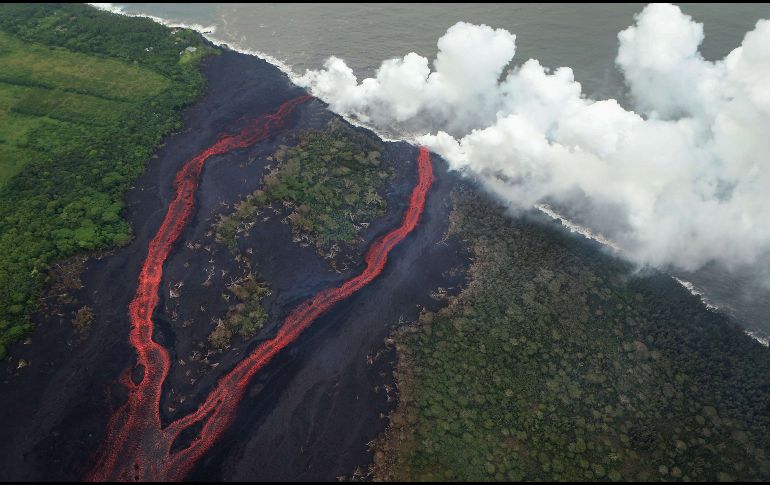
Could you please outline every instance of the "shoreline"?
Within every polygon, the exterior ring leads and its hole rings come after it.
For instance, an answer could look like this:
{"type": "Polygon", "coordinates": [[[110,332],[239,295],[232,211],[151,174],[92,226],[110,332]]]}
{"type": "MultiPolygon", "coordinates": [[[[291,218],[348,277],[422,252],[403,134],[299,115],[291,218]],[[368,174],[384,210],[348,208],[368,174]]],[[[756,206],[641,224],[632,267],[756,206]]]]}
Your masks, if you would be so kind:
{"type": "MultiPolygon", "coordinates": [[[[698,298],[705,308],[739,324],[743,328],[745,333],[765,347],[770,347],[770,334],[760,330],[754,325],[737,317],[727,304],[719,305],[709,298],[702,289],[691,282],[662,270],[654,269],[669,276],[688,291],[692,295],[698,298]]],[[[600,234],[596,234],[589,229],[570,220],[557,212],[547,204],[538,204],[534,208],[558,223],[565,229],[574,234],[578,234],[584,238],[599,243],[601,247],[609,249],[615,256],[624,258],[624,249],[600,234]]]]}
{"type": "MultiPolygon", "coordinates": [[[[290,65],[271,55],[264,52],[245,48],[227,42],[215,36],[216,26],[205,26],[198,24],[186,24],[182,22],[176,22],[146,13],[128,13],[123,8],[110,3],[88,3],[88,5],[101,10],[115,14],[130,17],[148,18],[162,25],[172,28],[181,28],[193,30],[197,32],[216,47],[229,50],[237,53],[259,58],[277,68],[288,77],[295,86],[305,89],[299,82],[300,75],[296,73],[290,65]]],[[[392,138],[380,131],[375,127],[344,114],[335,113],[353,126],[366,129],[373,132],[384,142],[405,142],[416,147],[418,143],[414,138],[392,138]]]]}
{"type": "MultiPolygon", "coordinates": [[[[149,18],[165,26],[188,28],[196,31],[216,46],[261,59],[276,67],[289,77],[293,84],[302,87],[298,81],[301,76],[295,72],[289,64],[266,53],[229,44],[215,36],[216,26],[210,26],[206,27],[198,24],[187,24],[175,22],[145,13],[132,14],[113,4],[100,4],[90,3],[91,6],[120,15],[149,18]]],[[[610,249],[622,257],[623,249],[607,238],[571,221],[560,214],[547,204],[541,204],[534,205],[533,208],[560,222],[563,227],[573,233],[577,233],[588,239],[593,240],[610,249]]],[[[344,114],[335,113],[353,126],[364,128],[373,132],[382,140],[388,142],[397,142],[401,141],[417,146],[417,141],[413,138],[391,138],[380,131],[375,127],[344,114]]],[[[718,311],[725,316],[741,321],[733,315],[707,297],[702,290],[689,288],[694,284],[685,282],[674,275],[670,275],[695,296],[699,297],[706,308],[713,311],[718,311]]],[[[757,325],[752,325],[748,322],[742,322],[747,334],[767,347],[770,340],[770,333],[758,330],[757,325]]]]}
{"type": "MultiPolygon", "coordinates": [[[[298,81],[301,76],[287,63],[267,53],[240,47],[236,44],[230,44],[216,37],[216,27],[176,22],[149,14],[143,13],[127,13],[123,7],[108,4],[91,3],[88,5],[113,13],[133,17],[145,17],[166,26],[188,28],[200,33],[204,38],[220,48],[224,48],[261,59],[276,67],[288,77],[292,83],[305,89],[298,81]]],[[[766,347],[770,341],[770,329],[747,319],[746,315],[740,318],[727,302],[717,303],[705,294],[704,290],[695,287],[691,282],[683,280],[663,269],[654,268],[657,271],[661,271],[670,276],[687,289],[693,295],[698,297],[706,308],[719,313],[739,323],[745,330],[747,334],[766,347]]],[[[576,232],[587,238],[598,242],[623,257],[624,250],[612,241],[564,217],[548,205],[540,203],[532,207],[537,210],[560,222],[563,227],[571,232],[576,232]]],[[[415,146],[418,144],[415,137],[392,138],[369,124],[347,115],[336,113],[353,126],[364,128],[373,132],[382,140],[388,142],[405,142],[415,146]]]]}
{"type": "MultiPolygon", "coordinates": [[[[446,212],[450,207],[446,195],[462,176],[447,169],[446,164],[435,156],[439,177],[426,209],[427,220],[393,255],[381,278],[322,318],[252,381],[231,430],[199,464],[188,479],[335,479],[332,473],[352,474],[352,466],[365,466],[372,457],[361,437],[378,436],[388,421],[377,415],[395,407],[386,386],[394,379],[382,376],[393,368],[393,350],[388,350],[387,338],[393,328],[408,326],[421,307],[443,307],[447,303],[429,297],[434,284],[445,286],[443,271],[468,260],[460,240],[441,245],[446,212]]],[[[127,197],[126,217],[135,231],[135,240],[99,261],[89,260],[84,295],[100,301],[101,315],[108,315],[89,342],[59,353],[66,365],[63,369],[54,363],[45,367],[51,376],[48,387],[40,367],[23,377],[42,380],[33,384],[46,389],[20,395],[19,416],[11,412],[4,416],[8,422],[15,416],[13,429],[22,440],[7,440],[6,447],[18,447],[2,458],[20,457],[14,468],[4,467],[1,477],[49,478],[62,469],[65,477],[79,478],[74,457],[84,458],[105,428],[99,429],[99,413],[120,401],[119,389],[109,382],[133,356],[124,341],[128,306],[121,303],[132,294],[134,262],[143,256],[142,235],[157,225],[170,196],[169,171],[210,134],[235,119],[231,115],[263,107],[259,100],[282,90],[272,62],[256,54],[240,52],[227,46],[218,65],[229,66],[231,76],[245,66],[259,72],[242,74],[255,82],[261,74],[276,78],[255,88],[246,81],[241,89],[218,93],[209,85],[202,100],[184,111],[182,130],[167,137],[127,197]],[[26,411],[38,393],[43,425],[26,411]],[[253,104],[241,108],[237,102],[223,99],[234,94],[253,104]],[[201,126],[190,126],[187,115],[199,112],[201,126]],[[49,469],[33,469],[40,463],[49,469]],[[26,418],[33,426],[23,426],[26,418]]],[[[235,266],[220,253],[186,250],[181,244],[206,240],[203,235],[224,204],[235,202],[263,172],[273,148],[295,135],[299,128],[271,143],[214,161],[204,171],[197,210],[168,261],[162,285],[157,324],[158,342],[167,346],[175,362],[184,361],[206,323],[206,316],[183,330],[169,316],[168,286],[182,275],[188,283],[181,299],[189,312],[210,295],[193,289],[208,258],[216,260],[217,269],[232,270],[235,266]]],[[[345,275],[323,273],[323,264],[310,252],[287,246],[286,226],[271,222],[255,240],[267,233],[265,246],[258,246],[260,265],[277,254],[272,276],[283,278],[271,306],[274,312],[257,340],[273,332],[284,311],[316,289],[345,275]]],[[[161,411],[165,420],[191,409],[227,367],[254,342],[218,361],[219,370],[199,364],[205,376],[189,384],[191,361],[173,368],[168,380],[178,394],[164,398],[161,411]],[[190,398],[177,410],[168,410],[175,397],[186,392],[190,398]]],[[[404,197],[396,188],[387,212],[364,238],[372,238],[400,216],[404,197]]],[[[324,102],[302,117],[303,129],[331,114],[324,102]]],[[[389,145],[396,164],[414,151],[407,140],[389,145]]],[[[39,325],[33,346],[40,347],[44,325],[39,325]]],[[[55,347],[57,334],[50,334],[43,343],[55,347]]],[[[219,87],[225,86],[229,77],[223,74],[219,87]]],[[[449,284],[461,287],[463,282],[449,279],[449,284]]],[[[38,356],[35,365],[48,358],[45,354],[38,356]]],[[[393,182],[404,190],[403,178],[393,182]]],[[[10,406],[3,402],[0,411],[7,411],[10,406]]],[[[290,82],[292,77],[277,67],[290,82]]],[[[221,285],[211,291],[214,298],[221,285]]]]}

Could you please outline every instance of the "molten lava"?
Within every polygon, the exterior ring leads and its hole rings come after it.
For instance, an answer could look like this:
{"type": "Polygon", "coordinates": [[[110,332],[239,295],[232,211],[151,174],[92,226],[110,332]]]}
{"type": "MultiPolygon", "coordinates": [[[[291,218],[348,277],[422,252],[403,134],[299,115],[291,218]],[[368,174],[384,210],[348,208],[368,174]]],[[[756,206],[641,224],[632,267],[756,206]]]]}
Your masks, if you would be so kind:
{"type": "Polygon", "coordinates": [[[159,409],[163,382],[168,374],[170,363],[168,352],[152,339],[153,329],[152,315],[159,301],[158,295],[164,262],[190,217],[202,167],[209,157],[251,145],[269,136],[284,125],[285,118],[296,106],[311,97],[303,96],[284,103],[275,113],[258,118],[238,134],[222,136],[215,144],[197,155],[182,167],[175,179],[176,197],[171,203],[161,226],[150,244],[147,256],[140,273],[136,294],[129,307],[131,325],[130,342],[137,352],[137,366],[144,369],[142,380],[136,385],[128,378],[122,380],[129,385],[129,399],[111,418],[98,461],[89,478],[96,481],[129,480],[154,481],[182,480],[232,423],[238,405],[252,377],[286,346],[293,342],[319,316],[369,283],[382,272],[390,251],[416,227],[433,179],[430,155],[426,148],[420,146],[418,162],[419,180],[413,190],[401,225],[377,240],[371,245],[365,256],[366,268],[358,275],[344,282],[341,286],[323,290],[291,311],[274,337],[259,344],[252,353],[224,375],[196,411],[162,427],[159,409]],[[192,426],[199,429],[187,447],[172,451],[172,447],[182,432],[192,426]]]}

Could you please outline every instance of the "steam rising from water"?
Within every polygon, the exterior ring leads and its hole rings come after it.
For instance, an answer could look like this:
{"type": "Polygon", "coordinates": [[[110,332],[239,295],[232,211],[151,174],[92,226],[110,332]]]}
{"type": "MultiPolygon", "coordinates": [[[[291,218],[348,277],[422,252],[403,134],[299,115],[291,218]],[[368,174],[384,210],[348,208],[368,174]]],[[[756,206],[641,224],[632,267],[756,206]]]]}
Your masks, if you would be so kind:
{"type": "Polygon", "coordinates": [[[549,203],[562,214],[619,245],[630,258],[642,264],[694,271],[712,260],[770,282],[770,130],[770,21],[760,20],[732,53],[717,62],[705,61],[698,50],[704,36],[703,26],[671,4],[651,4],[635,17],[635,23],[618,34],[619,44],[616,62],[624,76],[636,111],[625,110],[617,101],[587,99],[569,66],[550,70],[533,59],[514,65],[516,36],[505,30],[459,22],[438,40],[438,54],[431,67],[428,59],[415,53],[383,62],[375,77],[359,82],[343,60],[331,57],[322,70],[306,72],[298,81],[340,113],[356,118],[384,132],[415,139],[443,155],[453,168],[476,175],[493,192],[517,208],[549,203]]]}

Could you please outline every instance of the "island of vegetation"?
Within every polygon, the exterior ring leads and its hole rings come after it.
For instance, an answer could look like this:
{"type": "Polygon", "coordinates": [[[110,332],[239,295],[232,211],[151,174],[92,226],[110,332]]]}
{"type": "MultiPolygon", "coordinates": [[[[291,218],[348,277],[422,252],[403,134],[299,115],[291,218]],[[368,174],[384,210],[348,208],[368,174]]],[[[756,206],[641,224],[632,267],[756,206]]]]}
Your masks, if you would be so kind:
{"type": "MultiPolygon", "coordinates": [[[[49,264],[77,253],[123,245],[131,238],[131,229],[121,215],[125,191],[144,168],[165,135],[180,128],[179,110],[194,101],[202,91],[204,80],[197,67],[199,60],[216,51],[196,32],[185,29],[172,29],[147,19],[123,17],[78,4],[3,4],[0,10],[0,358],[4,358],[8,345],[25,337],[31,329],[30,315],[39,307],[38,296],[48,277],[49,264]]],[[[80,329],[89,319],[86,312],[76,316],[73,323],[80,329]]]]}
{"type": "MultiPolygon", "coordinates": [[[[314,247],[334,269],[341,271],[361,257],[355,251],[363,230],[386,212],[387,204],[381,193],[386,182],[392,181],[394,169],[380,159],[383,142],[370,133],[352,128],[337,118],[332,118],[323,129],[302,131],[295,146],[282,146],[271,156],[272,168],[263,179],[259,188],[234,205],[234,210],[221,214],[214,227],[215,240],[227,247],[239,262],[249,259],[241,251],[239,240],[255,226],[277,216],[292,229],[295,244],[314,247]]],[[[226,316],[217,320],[208,340],[214,349],[221,350],[231,346],[234,338],[251,339],[269,319],[262,302],[271,293],[268,285],[253,272],[228,287],[229,293],[222,296],[232,303],[226,316]]]]}
{"type": "Polygon", "coordinates": [[[232,249],[237,250],[236,236],[258,221],[256,217],[273,204],[283,205],[286,221],[291,224],[297,242],[314,245],[321,253],[333,258],[340,250],[340,245],[351,246],[358,242],[361,231],[386,212],[387,204],[379,192],[384,183],[393,177],[393,169],[383,165],[380,159],[383,142],[370,133],[357,130],[334,118],[324,130],[311,130],[302,134],[296,146],[280,148],[273,156],[276,167],[264,178],[263,186],[237,205],[236,210],[222,217],[217,226],[217,237],[232,249]]]}

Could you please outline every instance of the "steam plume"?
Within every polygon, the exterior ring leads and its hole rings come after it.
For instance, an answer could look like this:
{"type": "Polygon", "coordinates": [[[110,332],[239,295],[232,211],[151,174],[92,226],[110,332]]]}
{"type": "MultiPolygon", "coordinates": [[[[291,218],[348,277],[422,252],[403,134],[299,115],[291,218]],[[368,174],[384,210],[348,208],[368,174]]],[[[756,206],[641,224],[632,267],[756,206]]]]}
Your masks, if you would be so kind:
{"type": "Polygon", "coordinates": [[[438,54],[433,64],[416,53],[383,62],[375,77],[359,82],[343,60],[331,57],[322,70],[307,72],[299,81],[338,112],[352,116],[380,130],[415,139],[442,155],[454,169],[466,171],[482,179],[490,190],[514,206],[523,208],[545,203],[618,244],[634,261],[659,267],[672,266],[692,272],[712,260],[733,269],[770,266],[770,21],[761,19],[728,56],[716,62],[704,60],[698,49],[704,37],[703,26],[671,4],[651,4],[635,17],[635,23],[618,34],[619,46],[616,62],[624,76],[635,111],[625,109],[615,100],[587,99],[569,66],[550,70],[534,59],[515,65],[515,36],[505,30],[459,22],[438,40],[438,54]]]}

